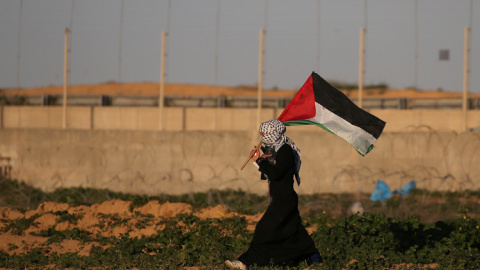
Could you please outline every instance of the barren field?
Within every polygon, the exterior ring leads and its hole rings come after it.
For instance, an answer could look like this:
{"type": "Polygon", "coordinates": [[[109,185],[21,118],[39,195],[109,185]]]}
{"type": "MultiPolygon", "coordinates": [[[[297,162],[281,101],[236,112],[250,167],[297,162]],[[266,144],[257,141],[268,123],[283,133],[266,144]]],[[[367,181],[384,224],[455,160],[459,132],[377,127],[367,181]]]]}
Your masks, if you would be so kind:
{"type": "MultiPolygon", "coordinates": [[[[230,190],[172,196],[163,194],[157,196],[117,193],[105,190],[79,188],[59,189],[52,192],[44,192],[17,180],[0,179],[0,270],[32,269],[185,269],[189,270],[212,269],[225,269],[223,261],[234,257],[247,249],[255,227],[269,203],[269,197],[230,190]]],[[[292,270],[321,269],[329,270],[346,269],[477,269],[480,264],[478,244],[480,240],[480,194],[475,191],[459,193],[431,193],[415,189],[408,197],[397,195],[384,202],[371,202],[369,194],[319,194],[299,197],[299,208],[304,224],[325,260],[325,265],[309,267],[306,263],[288,269],[292,270]],[[354,202],[360,202],[363,210],[351,209],[354,202]]],[[[252,267],[249,270],[283,269],[284,268],[252,267]]]]}
{"type": "MultiPolygon", "coordinates": [[[[37,209],[29,210],[24,213],[8,207],[0,207],[0,253],[4,252],[10,256],[17,255],[33,254],[37,252],[57,258],[65,255],[61,261],[65,264],[69,264],[67,259],[71,253],[84,258],[101,253],[107,259],[110,253],[106,249],[114,247],[116,241],[131,242],[133,246],[138,239],[145,239],[158,237],[166,231],[178,230],[185,231],[196,230],[197,222],[168,222],[168,220],[182,214],[195,216],[201,220],[216,220],[221,223],[226,219],[237,217],[246,218],[246,230],[252,232],[263,213],[252,215],[246,215],[230,212],[223,206],[207,207],[194,211],[190,204],[152,201],[140,207],[132,208],[129,201],[115,199],[90,206],[83,205],[74,207],[66,203],[47,202],[41,203],[37,209]]],[[[402,263],[386,269],[435,269],[439,265],[435,263],[420,265],[402,263]]],[[[58,265],[50,263],[46,266],[33,266],[34,259],[29,259],[32,260],[20,269],[58,269],[58,265]]],[[[75,267],[71,261],[72,267],[60,267],[67,270],[86,269],[112,269],[108,268],[90,267],[88,263],[88,259],[84,259],[81,267],[75,267]]],[[[203,267],[193,266],[176,267],[159,265],[160,269],[176,269],[193,270],[208,269],[203,267]]],[[[355,265],[359,260],[352,260],[341,269],[358,269],[355,265]]],[[[315,225],[308,225],[307,230],[311,234],[317,229],[315,225]]],[[[293,268],[306,270],[323,269],[322,265],[312,268],[293,268]]],[[[228,228],[229,232],[221,233],[234,234],[239,228],[228,228]]],[[[128,262],[125,269],[140,270],[136,267],[128,267],[128,262]]],[[[134,247],[125,247],[119,246],[118,249],[127,250],[134,247]]],[[[148,255],[155,255],[155,251],[148,254],[148,250],[141,250],[148,255]]],[[[227,269],[217,264],[213,269],[227,269]]],[[[204,245],[208,245],[208,236],[206,236],[204,245]]],[[[153,241],[150,245],[162,245],[153,241]]],[[[0,268],[0,270],[9,270],[13,268],[0,268]]]]}
{"type": "MultiPolygon", "coordinates": [[[[49,237],[38,236],[42,231],[49,230],[65,231],[75,229],[86,232],[92,235],[100,235],[105,238],[112,237],[118,238],[126,234],[133,238],[140,238],[153,235],[165,228],[161,221],[182,214],[191,214],[201,219],[229,217],[240,214],[230,213],[224,206],[208,207],[192,214],[191,205],[183,203],[171,203],[167,202],[162,204],[156,201],[152,201],[138,208],[130,209],[131,202],[119,200],[112,200],[90,206],[84,206],[72,207],[67,203],[44,202],[38,208],[24,213],[5,207],[0,207],[0,231],[9,230],[5,233],[0,234],[0,250],[11,254],[19,254],[37,248],[41,248],[47,253],[77,253],[83,256],[88,256],[93,245],[103,248],[102,244],[93,242],[85,244],[78,240],[67,239],[59,242],[47,242],[49,237]],[[21,228],[11,228],[11,224],[6,221],[21,220],[28,220],[33,219],[30,224],[21,228]]],[[[256,223],[260,218],[262,214],[252,215],[243,215],[248,223],[247,230],[253,230],[256,223]]]]}

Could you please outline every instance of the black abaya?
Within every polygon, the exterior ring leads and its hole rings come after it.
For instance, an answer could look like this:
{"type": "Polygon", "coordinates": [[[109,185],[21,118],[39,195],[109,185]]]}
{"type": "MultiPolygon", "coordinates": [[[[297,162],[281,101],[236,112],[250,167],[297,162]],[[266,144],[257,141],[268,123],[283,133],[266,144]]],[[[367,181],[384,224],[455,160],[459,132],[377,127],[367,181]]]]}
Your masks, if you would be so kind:
{"type": "Polygon", "coordinates": [[[270,265],[287,265],[294,264],[307,259],[312,255],[318,253],[314,243],[302,224],[298,209],[298,197],[294,189],[295,156],[292,149],[289,145],[285,144],[276,152],[276,161],[275,165],[270,164],[266,159],[258,158],[259,171],[267,176],[269,183],[269,189],[271,201],[265,213],[256,226],[253,238],[248,250],[239,257],[239,260],[248,266],[253,265],[263,266],[270,265]]]}

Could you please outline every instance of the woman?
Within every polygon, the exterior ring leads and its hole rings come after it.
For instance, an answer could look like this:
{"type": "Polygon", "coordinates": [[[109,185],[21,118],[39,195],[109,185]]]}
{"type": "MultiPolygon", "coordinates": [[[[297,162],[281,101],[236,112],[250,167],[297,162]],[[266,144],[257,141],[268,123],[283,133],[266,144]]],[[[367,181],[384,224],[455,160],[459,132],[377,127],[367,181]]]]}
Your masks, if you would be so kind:
{"type": "Polygon", "coordinates": [[[257,224],[252,241],[248,250],[233,261],[227,260],[226,265],[232,269],[244,269],[248,266],[255,265],[259,266],[280,265],[296,265],[303,261],[311,263],[322,263],[321,258],[312,239],[304,228],[298,209],[298,197],[294,189],[294,175],[299,185],[301,180],[298,175],[300,167],[300,151],[289,137],[285,136],[286,127],[280,120],[271,120],[261,124],[259,131],[261,135],[261,139],[265,146],[261,150],[265,153],[260,156],[259,149],[252,150],[254,164],[258,167],[263,179],[267,179],[269,184],[270,204],[263,216],[257,224]]]}

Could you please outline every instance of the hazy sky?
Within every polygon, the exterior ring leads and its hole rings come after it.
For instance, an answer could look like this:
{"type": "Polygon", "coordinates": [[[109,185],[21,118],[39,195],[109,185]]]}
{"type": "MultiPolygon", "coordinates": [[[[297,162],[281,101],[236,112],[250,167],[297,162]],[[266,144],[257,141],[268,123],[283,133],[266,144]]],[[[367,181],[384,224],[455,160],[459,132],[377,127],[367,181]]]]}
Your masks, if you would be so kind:
{"type": "Polygon", "coordinates": [[[243,85],[256,85],[258,80],[259,30],[265,27],[263,88],[299,89],[313,70],[326,79],[350,83],[358,83],[360,27],[366,27],[365,46],[364,85],[385,83],[394,88],[416,87],[420,89],[438,89],[462,91],[464,56],[464,28],[470,25],[469,92],[480,93],[480,0],[268,0],[79,0],[0,0],[0,88],[31,87],[63,84],[64,46],[65,27],[70,27],[69,84],[90,84],[110,81],[133,82],[160,82],[160,52],[162,31],[167,32],[166,82],[213,84],[232,86],[243,85]],[[440,50],[449,50],[449,61],[439,59],[440,50]]]}

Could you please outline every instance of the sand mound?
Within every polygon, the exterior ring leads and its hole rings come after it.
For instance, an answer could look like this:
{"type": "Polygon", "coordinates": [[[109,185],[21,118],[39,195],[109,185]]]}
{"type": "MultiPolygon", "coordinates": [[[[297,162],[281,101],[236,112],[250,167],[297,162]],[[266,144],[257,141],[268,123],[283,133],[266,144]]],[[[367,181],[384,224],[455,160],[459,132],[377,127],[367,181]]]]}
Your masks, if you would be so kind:
{"type": "Polygon", "coordinates": [[[23,217],[23,215],[20,211],[16,210],[13,210],[7,207],[0,207],[0,218],[3,219],[17,219],[23,217]]]}
{"type": "Polygon", "coordinates": [[[129,207],[130,209],[131,202],[128,202],[120,200],[110,200],[112,201],[107,201],[99,204],[95,204],[90,207],[90,212],[95,212],[105,214],[125,214],[129,212],[129,207]]]}
{"type": "Polygon", "coordinates": [[[186,204],[182,203],[172,203],[168,202],[161,204],[157,201],[151,201],[143,206],[134,209],[134,212],[138,211],[145,215],[150,214],[156,217],[162,217],[169,218],[175,216],[179,214],[188,213],[192,213],[191,205],[186,204]]]}
{"type": "Polygon", "coordinates": [[[202,219],[211,218],[218,218],[218,219],[231,216],[231,215],[226,207],[219,205],[218,206],[205,208],[194,214],[196,216],[202,219]]]}

